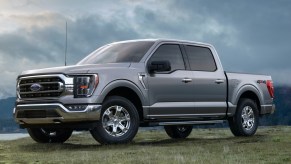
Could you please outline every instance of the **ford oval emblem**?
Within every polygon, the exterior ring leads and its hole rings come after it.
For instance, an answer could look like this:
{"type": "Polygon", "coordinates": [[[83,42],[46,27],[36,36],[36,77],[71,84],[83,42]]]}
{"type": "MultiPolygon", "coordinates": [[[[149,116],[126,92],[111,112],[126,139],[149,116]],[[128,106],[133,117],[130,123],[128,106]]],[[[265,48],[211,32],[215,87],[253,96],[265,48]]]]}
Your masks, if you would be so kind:
{"type": "Polygon", "coordinates": [[[42,87],[40,84],[36,83],[34,85],[33,83],[30,87],[30,90],[34,92],[40,91],[40,90],[42,87]]]}

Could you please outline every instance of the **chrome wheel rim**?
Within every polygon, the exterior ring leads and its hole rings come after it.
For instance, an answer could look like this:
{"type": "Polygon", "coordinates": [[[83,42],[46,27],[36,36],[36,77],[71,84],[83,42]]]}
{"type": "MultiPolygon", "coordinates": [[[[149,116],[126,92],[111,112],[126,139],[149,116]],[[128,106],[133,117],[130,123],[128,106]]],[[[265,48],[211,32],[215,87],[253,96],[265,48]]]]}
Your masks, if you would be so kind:
{"type": "Polygon", "coordinates": [[[57,135],[57,132],[54,130],[50,130],[41,128],[41,130],[40,128],[41,132],[47,136],[52,137],[57,135]]]}
{"type": "Polygon", "coordinates": [[[177,126],[178,131],[183,132],[185,132],[187,128],[184,126],[177,126]]]}
{"type": "Polygon", "coordinates": [[[119,137],[122,136],[127,133],[129,128],[130,128],[130,116],[128,112],[124,107],[116,105],[117,106],[112,106],[106,109],[102,117],[102,123],[103,127],[107,133],[111,136],[115,137],[119,137]]]}
{"type": "Polygon", "coordinates": [[[241,113],[242,119],[242,124],[243,128],[247,130],[251,130],[253,128],[255,121],[254,113],[252,108],[249,106],[245,106],[242,111],[242,115],[241,113]]]}

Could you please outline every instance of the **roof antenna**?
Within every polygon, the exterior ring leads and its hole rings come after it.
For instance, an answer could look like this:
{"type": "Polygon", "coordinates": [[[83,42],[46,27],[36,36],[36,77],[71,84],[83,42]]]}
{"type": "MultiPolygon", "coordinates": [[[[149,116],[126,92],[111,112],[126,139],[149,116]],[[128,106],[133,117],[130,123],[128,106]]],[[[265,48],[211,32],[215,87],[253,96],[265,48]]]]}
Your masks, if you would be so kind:
{"type": "Polygon", "coordinates": [[[65,67],[67,64],[67,20],[66,22],[66,32],[65,45],[65,67]]]}

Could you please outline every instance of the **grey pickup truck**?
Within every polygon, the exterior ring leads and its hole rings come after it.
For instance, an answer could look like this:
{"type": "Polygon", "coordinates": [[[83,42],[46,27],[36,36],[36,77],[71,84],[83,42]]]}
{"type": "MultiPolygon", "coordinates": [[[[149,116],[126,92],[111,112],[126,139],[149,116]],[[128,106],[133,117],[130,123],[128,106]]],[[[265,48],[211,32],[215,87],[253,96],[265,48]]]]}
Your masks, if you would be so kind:
{"type": "Polygon", "coordinates": [[[57,142],[61,143],[66,141],[71,135],[74,130],[89,130],[96,141],[102,144],[113,144],[130,142],[136,134],[140,126],[163,126],[167,134],[172,138],[186,138],[191,132],[194,125],[214,124],[228,121],[232,133],[236,136],[251,136],[255,134],[258,126],[260,116],[273,113],[275,109],[273,102],[274,94],[273,82],[271,76],[234,73],[229,73],[224,71],[216,51],[212,45],[198,42],[161,39],[146,39],[142,40],[131,40],[112,43],[99,48],[80,61],[76,65],[25,71],[17,78],[17,98],[14,110],[14,118],[21,128],[26,128],[32,139],[39,143],[57,142]]]}

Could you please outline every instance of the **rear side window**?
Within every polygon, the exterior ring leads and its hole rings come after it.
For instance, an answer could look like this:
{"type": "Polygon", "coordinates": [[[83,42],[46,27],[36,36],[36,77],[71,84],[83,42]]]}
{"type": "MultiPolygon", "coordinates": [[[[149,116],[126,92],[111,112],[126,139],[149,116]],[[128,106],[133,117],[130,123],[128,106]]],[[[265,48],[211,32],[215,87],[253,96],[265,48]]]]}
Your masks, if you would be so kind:
{"type": "Polygon", "coordinates": [[[156,50],[150,59],[149,62],[156,61],[163,61],[167,60],[170,62],[171,66],[171,71],[178,70],[185,70],[185,67],[181,51],[179,45],[173,44],[163,44],[156,50]]]}
{"type": "Polygon", "coordinates": [[[186,53],[187,53],[190,65],[190,69],[193,71],[205,71],[212,72],[216,70],[217,69],[215,61],[212,53],[210,49],[205,47],[193,46],[186,45],[185,47],[186,49],[186,53]]]}

